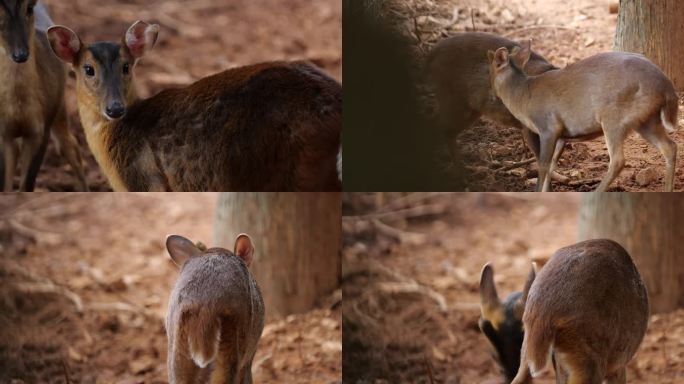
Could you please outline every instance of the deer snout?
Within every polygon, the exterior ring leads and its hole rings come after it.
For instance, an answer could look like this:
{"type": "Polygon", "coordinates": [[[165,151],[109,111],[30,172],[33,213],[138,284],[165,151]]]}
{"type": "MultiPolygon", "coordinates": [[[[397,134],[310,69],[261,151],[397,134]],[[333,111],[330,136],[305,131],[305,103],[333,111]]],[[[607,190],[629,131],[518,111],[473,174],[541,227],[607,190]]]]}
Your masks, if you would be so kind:
{"type": "Polygon", "coordinates": [[[105,113],[107,117],[113,119],[118,119],[125,115],[126,110],[124,104],[120,101],[112,101],[107,104],[105,108],[105,113]]]}
{"type": "Polygon", "coordinates": [[[17,63],[23,63],[27,61],[29,56],[29,53],[27,48],[23,47],[19,48],[15,48],[12,52],[11,56],[12,60],[16,62],[17,63]]]}

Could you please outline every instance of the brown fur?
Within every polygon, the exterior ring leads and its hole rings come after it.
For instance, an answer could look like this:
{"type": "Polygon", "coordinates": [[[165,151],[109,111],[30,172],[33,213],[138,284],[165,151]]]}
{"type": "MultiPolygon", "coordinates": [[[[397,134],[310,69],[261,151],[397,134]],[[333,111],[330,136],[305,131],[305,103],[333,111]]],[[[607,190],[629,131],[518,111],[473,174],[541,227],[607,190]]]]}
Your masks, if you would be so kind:
{"type": "MultiPolygon", "coordinates": [[[[3,81],[0,85],[0,134],[4,163],[4,174],[3,187],[5,191],[12,191],[14,175],[17,164],[21,171],[20,191],[33,190],[37,173],[43,159],[48,137],[51,131],[60,152],[69,162],[79,181],[78,188],[88,190],[82,166],[82,159],[75,139],[69,131],[64,99],[64,91],[66,68],[52,53],[43,30],[37,25],[51,22],[46,10],[40,4],[28,21],[28,43],[29,53],[28,60],[23,63],[15,63],[10,57],[11,46],[7,39],[12,37],[4,30],[0,53],[0,77],[3,81]]],[[[5,8],[0,6],[0,18],[11,18],[5,8]]],[[[13,7],[14,1],[3,0],[8,7],[13,7]]],[[[21,0],[22,6],[26,6],[29,1],[21,0]]],[[[21,13],[21,17],[25,17],[25,13],[21,13]]]]}
{"type": "MultiPolygon", "coordinates": [[[[513,115],[527,127],[540,135],[539,178],[537,190],[550,190],[550,179],[545,176],[553,171],[567,140],[584,140],[604,133],[611,160],[608,171],[597,190],[604,192],[624,167],[623,142],[629,132],[635,130],[660,150],[666,160],[665,190],[672,191],[674,184],[674,169],[676,158],[676,144],[667,135],[665,129],[676,128],[677,98],[672,83],[659,68],[643,56],[631,53],[613,52],[599,54],[580,61],[561,70],[551,71],[535,76],[528,76],[509,60],[509,51],[505,48],[499,48],[496,53],[490,52],[492,82],[494,90],[513,115]]],[[[521,49],[519,61],[524,63],[531,53],[529,44],[521,49]]]]}
{"type": "MultiPolygon", "coordinates": [[[[341,138],[342,118],[342,86],[309,62],[271,62],[231,69],[200,80],[184,88],[166,90],[146,100],[139,100],[135,91],[133,68],[138,58],[133,56],[124,38],[118,48],[117,64],[130,63],[132,75],[120,76],[120,84],[106,84],[99,76],[87,77],[82,70],[86,64],[94,67],[96,75],[105,71],[91,51],[116,44],[103,42],[81,47],[72,61],[77,77],[77,89],[80,115],[90,147],[113,188],[118,191],[328,191],[341,189],[336,167],[341,138]],[[126,105],[126,115],[116,120],[106,119],[104,108],[120,96],[126,105]],[[123,95],[112,94],[112,89],[123,95]]],[[[57,52],[64,47],[52,43],[57,52]]]]}
{"type": "MultiPolygon", "coordinates": [[[[511,50],[521,46],[517,42],[489,33],[468,32],[457,33],[437,44],[430,53],[426,62],[426,68],[430,81],[435,88],[441,123],[449,137],[449,144],[454,145],[456,136],[463,130],[469,127],[482,116],[507,126],[520,127],[528,145],[535,156],[539,154],[539,138],[535,133],[528,130],[511,114],[492,89],[487,56],[487,51],[505,47],[511,50]]],[[[524,68],[525,72],[531,75],[537,75],[557,68],[544,59],[541,55],[534,53],[524,68]]]]}
{"type": "Polygon", "coordinates": [[[649,314],[646,288],[628,253],[616,242],[601,239],[582,242],[558,250],[540,271],[530,288],[523,317],[525,332],[518,375],[512,383],[519,384],[527,382],[530,370],[534,373],[545,368],[549,354],[554,353],[557,365],[557,375],[565,376],[558,382],[599,384],[605,379],[612,383],[624,383],[626,367],[640,345],[647,327],[649,314]]]}
{"type": "Polygon", "coordinates": [[[237,237],[234,253],[222,248],[200,249],[187,239],[174,235],[167,238],[167,248],[172,258],[181,268],[180,276],[171,294],[166,322],[168,341],[168,367],[170,384],[181,383],[211,382],[215,384],[232,383],[252,384],[251,365],[264,324],[264,303],[258,286],[248,269],[254,250],[250,237],[242,234],[237,237]],[[246,240],[250,247],[240,247],[242,240],[246,240]]]}

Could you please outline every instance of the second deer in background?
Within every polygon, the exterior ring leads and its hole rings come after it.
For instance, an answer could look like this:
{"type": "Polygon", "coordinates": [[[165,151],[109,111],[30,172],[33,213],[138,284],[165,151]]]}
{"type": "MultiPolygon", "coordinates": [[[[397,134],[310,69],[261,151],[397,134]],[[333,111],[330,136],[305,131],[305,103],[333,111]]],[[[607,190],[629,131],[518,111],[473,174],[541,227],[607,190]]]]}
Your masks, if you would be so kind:
{"type": "Polygon", "coordinates": [[[159,27],[139,21],[131,26],[121,39],[122,43],[102,42],[84,45],[75,33],[66,27],[56,26],[48,30],[49,39],[56,55],[73,66],[76,74],[79,112],[89,146],[114,190],[119,191],[328,191],[341,189],[337,168],[337,157],[340,147],[342,124],[342,86],[310,63],[304,62],[271,62],[236,68],[203,79],[185,88],[166,90],[146,100],[140,100],[136,94],[133,74],[135,65],[156,43],[159,27]]]}
{"type": "Polygon", "coordinates": [[[76,140],[69,130],[64,95],[66,67],[51,53],[45,32],[52,23],[44,4],[36,4],[36,0],[0,1],[0,27],[2,31],[0,61],[0,135],[3,166],[0,166],[2,189],[10,192],[13,188],[15,172],[18,164],[21,172],[19,190],[24,191],[32,191],[47,148],[50,132],[62,155],[67,159],[78,179],[78,187],[82,190],[88,189],[83,169],[82,160],[76,140]]]}

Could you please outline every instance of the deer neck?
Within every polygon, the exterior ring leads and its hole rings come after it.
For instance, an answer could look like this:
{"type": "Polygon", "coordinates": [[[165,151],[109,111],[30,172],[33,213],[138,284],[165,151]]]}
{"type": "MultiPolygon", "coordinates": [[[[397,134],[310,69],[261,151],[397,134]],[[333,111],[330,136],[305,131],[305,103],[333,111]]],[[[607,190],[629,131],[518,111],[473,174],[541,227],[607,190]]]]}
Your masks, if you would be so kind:
{"type": "MultiPolygon", "coordinates": [[[[127,191],[128,187],[121,175],[120,165],[114,160],[114,147],[116,144],[112,142],[113,133],[123,124],[123,120],[111,120],[104,116],[98,104],[97,100],[91,97],[85,92],[78,90],[83,85],[77,84],[77,96],[79,114],[84,131],[87,143],[96,160],[109,182],[114,191],[127,191]]],[[[133,90],[127,97],[127,105],[130,106],[137,100],[137,95],[133,90]]]]}

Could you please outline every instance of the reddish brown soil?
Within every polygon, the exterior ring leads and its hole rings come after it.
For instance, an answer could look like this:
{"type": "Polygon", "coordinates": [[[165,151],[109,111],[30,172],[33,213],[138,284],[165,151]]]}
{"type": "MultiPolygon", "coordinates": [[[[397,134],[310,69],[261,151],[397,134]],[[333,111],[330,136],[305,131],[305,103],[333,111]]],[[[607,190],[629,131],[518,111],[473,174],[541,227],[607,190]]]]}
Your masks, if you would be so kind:
{"type": "MultiPolygon", "coordinates": [[[[216,194],[74,194],[6,195],[0,198],[0,290],[0,383],[64,383],[67,375],[73,383],[165,383],[167,379],[166,364],[166,336],[163,322],[169,293],[179,273],[164,250],[163,243],[166,234],[177,233],[210,245],[216,194]],[[80,312],[72,297],[83,303],[80,312]]],[[[310,312],[267,321],[253,365],[255,383],[328,383],[341,381],[341,312],[328,306],[310,312]]]]}
{"type": "MultiPolygon", "coordinates": [[[[86,42],[101,40],[118,41],[129,26],[138,19],[159,24],[161,28],[158,42],[153,51],[141,61],[136,71],[140,93],[146,98],[165,88],[183,86],[211,74],[234,67],[263,61],[304,59],[312,61],[341,81],[342,72],[341,45],[341,6],[338,0],[309,1],[305,0],[237,0],[225,1],[203,0],[119,0],[93,3],[85,0],[46,0],[55,23],[69,26],[86,42]]],[[[86,175],[91,189],[97,191],[111,190],[86,144],[76,109],[74,81],[69,79],[67,91],[67,100],[72,132],[78,137],[82,153],[86,158],[86,175]]],[[[56,154],[51,143],[37,182],[37,190],[73,191],[76,183],[66,162],[56,154]]]]}
{"type": "MultiPolygon", "coordinates": [[[[436,43],[453,32],[470,31],[474,30],[499,34],[518,41],[532,39],[532,47],[555,65],[562,67],[597,53],[612,50],[618,15],[609,13],[609,6],[615,0],[512,0],[508,1],[490,0],[395,0],[392,7],[401,21],[400,28],[415,42],[417,56],[421,57],[436,43]]],[[[527,165],[504,172],[494,171],[498,168],[533,157],[526,147],[518,130],[482,120],[459,136],[457,144],[461,151],[462,159],[467,171],[466,188],[472,191],[532,191],[536,183],[536,165],[527,165]]],[[[561,174],[571,178],[568,184],[554,183],[553,191],[588,191],[594,189],[607,170],[608,156],[604,139],[601,137],[590,141],[568,144],[557,168],[561,174]]],[[[635,133],[631,133],[625,144],[626,167],[611,186],[610,191],[661,191],[664,186],[664,159],[656,149],[635,133]],[[635,174],[649,167],[653,168],[657,176],[644,185],[638,185],[635,174]]],[[[684,188],[684,174],[681,169],[682,162],[678,159],[675,181],[675,190],[684,188]]],[[[684,141],[684,134],[681,129],[669,135],[681,146],[684,141]]],[[[452,170],[451,160],[444,156],[444,167],[452,170]]],[[[680,109],[680,126],[682,117],[680,109]]]]}
{"type": "MultiPolygon", "coordinates": [[[[430,374],[436,383],[479,383],[496,384],[504,382],[491,345],[478,328],[479,308],[479,275],[484,263],[492,262],[499,295],[503,298],[511,292],[521,290],[529,270],[531,258],[549,256],[560,247],[574,243],[577,235],[578,195],[481,194],[463,193],[459,194],[385,194],[381,195],[349,194],[345,196],[343,225],[344,237],[343,268],[344,320],[344,381],[350,383],[366,382],[385,383],[405,382],[430,383],[430,374]],[[368,219],[367,213],[401,211],[394,217],[383,217],[382,222],[402,232],[403,243],[398,242],[391,231],[380,231],[368,219]],[[422,205],[422,213],[414,216],[400,209],[422,205]],[[406,203],[396,204],[400,196],[406,203]],[[445,300],[440,309],[439,297],[445,300]],[[405,199],[414,199],[412,204],[405,199]]],[[[669,313],[652,315],[646,337],[628,369],[628,382],[633,383],[678,383],[684,381],[684,309],[669,313]]],[[[534,383],[554,383],[553,373],[548,373],[534,383]]]]}

